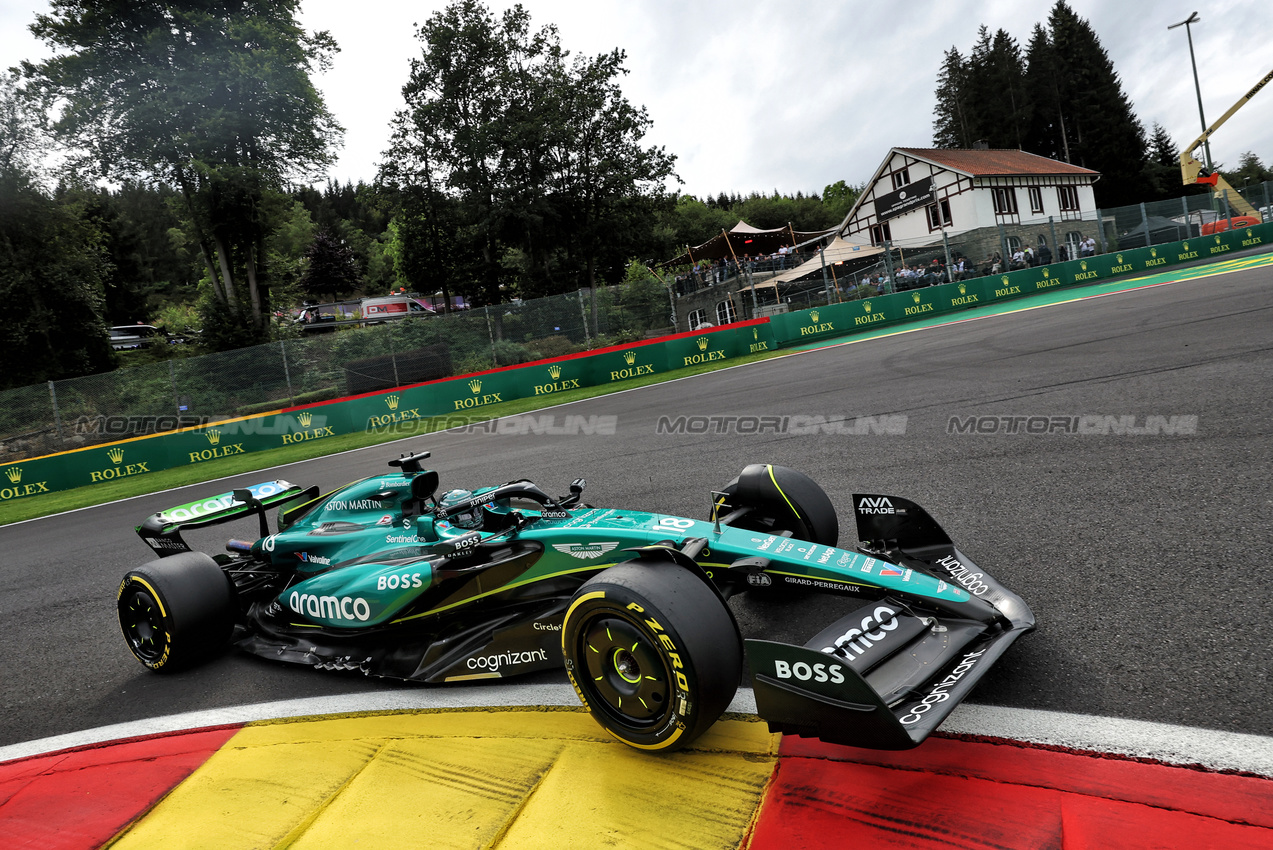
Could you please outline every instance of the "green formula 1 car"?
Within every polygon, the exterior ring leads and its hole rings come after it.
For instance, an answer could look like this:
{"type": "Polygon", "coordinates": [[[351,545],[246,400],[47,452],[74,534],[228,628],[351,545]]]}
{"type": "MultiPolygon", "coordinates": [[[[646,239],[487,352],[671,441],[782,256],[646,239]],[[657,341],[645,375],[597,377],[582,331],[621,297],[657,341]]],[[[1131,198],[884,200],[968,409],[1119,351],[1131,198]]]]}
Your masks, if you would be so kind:
{"type": "Polygon", "coordinates": [[[933,731],[1016,638],[1035,626],[1029,607],[966,557],[921,507],[893,495],[853,495],[860,544],[856,550],[836,548],[840,527],[830,499],[810,478],[784,467],[753,463],[714,496],[709,520],[584,505],[581,478],[557,499],[526,479],[472,490],[439,491],[439,474],[422,466],[428,452],[390,460],[391,469],[324,494],[277,480],[155,513],[136,529],[159,558],[126,574],[116,597],[120,624],[133,656],[155,672],[190,666],[231,645],[264,658],[429,683],[500,678],[564,666],[585,708],[617,739],[643,750],[672,750],[694,741],[725,711],[740,684],[746,652],[758,713],[776,731],[864,747],[902,749],[918,745],[933,731]],[[737,593],[838,593],[847,613],[801,645],[743,639],[726,600],[737,593]],[[256,517],[258,539],[228,541],[226,552],[211,556],[189,549],[181,530],[256,517]],[[277,507],[278,531],[271,534],[265,513],[277,507]]]}

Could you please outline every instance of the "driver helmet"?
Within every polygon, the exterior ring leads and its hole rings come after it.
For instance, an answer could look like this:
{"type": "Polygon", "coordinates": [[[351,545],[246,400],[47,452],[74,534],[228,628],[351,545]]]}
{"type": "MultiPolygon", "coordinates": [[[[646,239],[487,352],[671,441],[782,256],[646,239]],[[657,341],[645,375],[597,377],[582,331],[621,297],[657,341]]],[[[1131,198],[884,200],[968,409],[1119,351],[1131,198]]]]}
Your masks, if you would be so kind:
{"type": "MultiPolygon", "coordinates": [[[[470,510],[450,516],[450,520],[457,528],[474,529],[480,527],[482,523],[481,508],[475,507],[470,510]]],[[[444,513],[451,508],[471,498],[473,494],[470,490],[455,489],[445,492],[440,501],[439,505],[444,513]]]]}

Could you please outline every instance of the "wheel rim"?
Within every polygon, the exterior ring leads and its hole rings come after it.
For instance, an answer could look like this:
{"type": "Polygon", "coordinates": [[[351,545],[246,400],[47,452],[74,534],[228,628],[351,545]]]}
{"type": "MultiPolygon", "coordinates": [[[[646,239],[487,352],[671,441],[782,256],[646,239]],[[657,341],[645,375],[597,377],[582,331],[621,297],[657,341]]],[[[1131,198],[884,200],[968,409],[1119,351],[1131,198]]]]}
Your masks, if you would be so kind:
{"type": "Polygon", "coordinates": [[[580,632],[579,656],[584,660],[583,687],[592,692],[594,709],[602,711],[615,721],[631,729],[650,729],[666,718],[671,708],[672,688],[668,669],[662,655],[646,633],[630,620],[610,614],[602,614],[587,620],[580,632]]]}
{"type": "Polygon", "coordinates": [[[169,639],[158,602],[147,592],[135,587],[120,600],[119,609],[120,622],[131,650],[136,657],[146,663],[156,663],[165,653],[169,639]]]}

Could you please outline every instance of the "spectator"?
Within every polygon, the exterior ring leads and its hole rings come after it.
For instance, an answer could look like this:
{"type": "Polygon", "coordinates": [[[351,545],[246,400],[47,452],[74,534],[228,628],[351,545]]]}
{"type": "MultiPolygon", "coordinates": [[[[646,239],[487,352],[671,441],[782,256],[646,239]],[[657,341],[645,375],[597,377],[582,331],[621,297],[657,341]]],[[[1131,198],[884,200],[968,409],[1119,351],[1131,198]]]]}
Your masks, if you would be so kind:
{"type": "Polygon", "coordinates": [[[1047,242],[1041,242],[1039,246],[1038,255],[1039,262],[1043,265],[1049,265],[1052,261],[1052,254],[1047,242]]]}

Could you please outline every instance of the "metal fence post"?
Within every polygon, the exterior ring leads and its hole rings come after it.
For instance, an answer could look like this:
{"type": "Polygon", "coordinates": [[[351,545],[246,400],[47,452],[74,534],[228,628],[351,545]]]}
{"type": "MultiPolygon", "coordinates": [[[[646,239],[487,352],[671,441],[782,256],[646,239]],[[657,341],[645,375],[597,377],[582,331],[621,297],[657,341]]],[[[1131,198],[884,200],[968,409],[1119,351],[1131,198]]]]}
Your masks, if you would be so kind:
{"type": "Polygon", "coordinates": [[[394,379],[394,383],[395,387],[401,385],[396,360],[396,352],[394,348],[392,337],[394,324],[386,322],[385,326],[388,339],[388,345],[391,357],[391,362],[393,367],[394,379]]]}
{"type": "Polygon", "coordinates": [[[884,252],[884,261],[887,274],[884,287],[886,292],[890,293],[895,291],[894,282],[894,275],[891,257],[891,243],[888,239],[883,242],[884,252]]]}
{"type": "Polygon", "coordinates": [[[954,282],[953,264],[947,232],[943,229],[941,231],[946,261],[947,278],[947,282],[954,282]]]}
{"type": "Polygon", "coordinates": [[[175,377],[175,368],[173,359],[168,359],[168,368],[171,388],[173,393],[174,407],[175,412],[179,418],[182,412],[180,400],[175,377]]]}
{"type": "Polygon", "coordinates": [[[1221,199],[1223,204],[1224,213],[1224,217],[1227,222],[1232,216],[1232,214],[1228,196],[1228,189],[1222,191],[1221,199]]]}
{"type": "Polygon", "coordinates": [[[1055,221],[1053,216],[1048,217],[1050,231],[1052,239],[1052,251],[1054,258],[1058,261],[1060,261],[1060,243],[1059,243],[1055,226],[1055,221]]]}
{"type": "Polygon", "coordinates": [[[288,392],[289,399],[294,407],[296,403],[295,395],[290,376],[290,370],[287,358],[285,344],[283,340],[279,340],[279,344],[288,392]]]}
{"type": "Polygon", "coordinates": [[[1103,217],[1100,209],[1097,209],[1096,225],[1097,231],[1097,235],[1099,246],[1099,252],[1103,254],[1108,252],[1108,248],[1103,227],[1103,217]]]}
{"type": "MultiPolygon", "coordinates": [[[[1269,186],[1269,181],[1265,181],[1262,185],[1263,186],[1264,202],[1263,210],[1268,210],[1270,205],[1269,186]]],[[[1262,220],[1267,222],[1269,219],[1269,214],[1266,212],[1261,212],[1262,220]]]]}
{"type": "Polygon", "coordinates": [[[492,361],[495,366],[499,365],[491,317],[490,316],[490,308],[487,304],[483,309],[488,329],[488,336],[490,341],[492,356],[492,361]]]}
{"type": "Polygon", "coordinates": [[[53,414],[57,434],[60,441],[65,441],[65,436],[63,435],[62,426],[54,382],[50,380],[47,382],[50,394],[53,414]]]}
{"type": "Polygon", "coordinates": [[[1142,225],[1145,236],[1145,243],[1147,248],[1151,243],[1151,237],[1145,202],[1140,202],[1140,211],[1142,219],[1142,225]]]}
{"type": "Polygon", "coordinates": [[[577,291],[583,328],[585,333],[586,347],[590,349],[592,346],[588,318],[584,303],[582,288],[577,291]]]}

